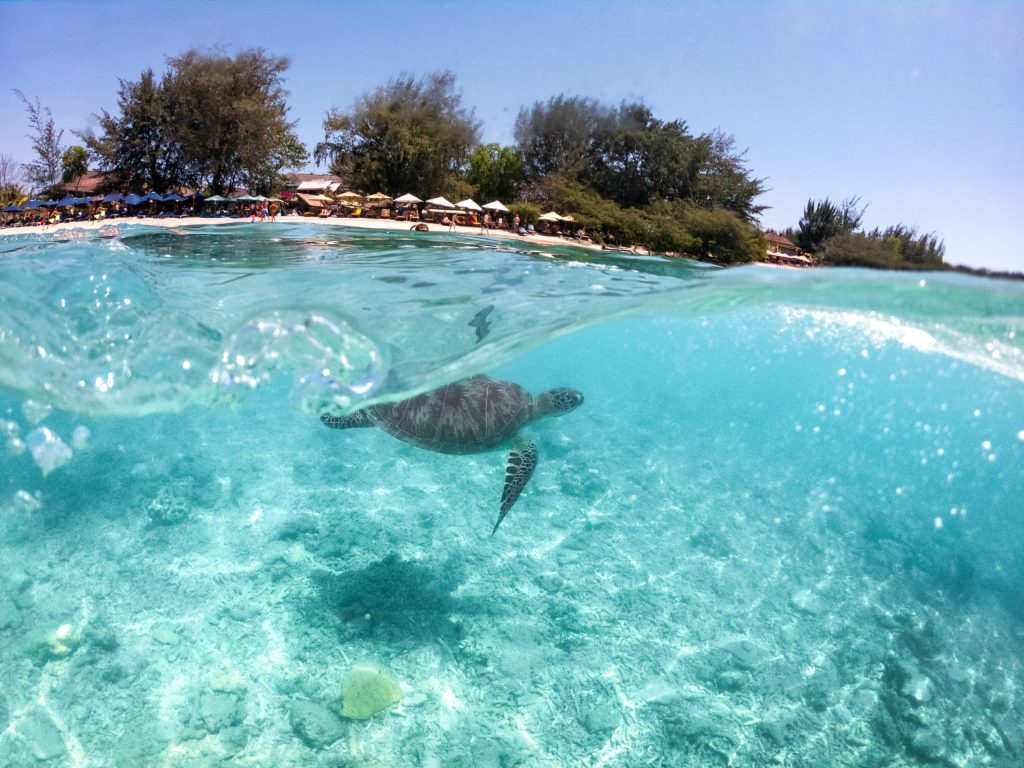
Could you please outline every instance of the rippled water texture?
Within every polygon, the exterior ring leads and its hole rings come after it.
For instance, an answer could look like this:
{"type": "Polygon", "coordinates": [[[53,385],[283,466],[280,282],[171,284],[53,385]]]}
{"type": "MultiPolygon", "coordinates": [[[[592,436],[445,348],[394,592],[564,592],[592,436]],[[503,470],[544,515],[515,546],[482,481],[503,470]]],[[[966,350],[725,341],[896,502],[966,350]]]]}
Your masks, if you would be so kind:
{"type": "Polygon", "coordinates": [[[161,230],[130,226],[113,238],[0,237],[0,766],[730,766],[1020,765],[1024,760],[1024,350],[1024,288],[1019,284],[951,275],[713,267],[484,238],[352,230],[292,223],[161,230]],[[541,455],[535,475],[493,538],[506,463],[503,451],[454,457],[419,450],[375,429],[327,430],[317,417],[409,396],[481,371],[520,383],[535,394],[557,385],[579,388],[587,400],[579,410],[526,427],[541,455]]]}

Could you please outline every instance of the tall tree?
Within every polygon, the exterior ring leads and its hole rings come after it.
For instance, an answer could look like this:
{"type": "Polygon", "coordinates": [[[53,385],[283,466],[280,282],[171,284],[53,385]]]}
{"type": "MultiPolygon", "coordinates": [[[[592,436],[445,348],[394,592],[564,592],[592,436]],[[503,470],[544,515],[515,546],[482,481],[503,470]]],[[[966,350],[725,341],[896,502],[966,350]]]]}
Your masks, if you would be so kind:
{"type": "Polygon", "coordinates": [[[35,156],[34,160],[24,166],[26,179],[36,192],[46,192],[57,186],[61,182],[63,149],[62,142],[63,131],[56,128],[49,108],[41,106],[38,97],[33,104],[18,88],[14,90],[26,107],[32,132],[29,136],[35,156]]]}
{"type": "Polygon", "coordinates": [[[701,135],[696,142],[697,150],[696,154],[697,180],[692,191],[692,201],[699,203],[710,201],[712,205],[722,207],[738,215],[747,222],[755,220],[767,207],[755,204],[754,200],[765,192],[764,180],[753,178],[746,164],[746,150],[737,150],[734,137],[717,131],[701,135]]]}
{"type": "Polygon", "coordinates": [[[515,121],[514,134],[528,174],[533,180],[549,174],[558,174],[574,180],[584,170],[592,139],[612,118],[612,110],[593,99],[560,95],[543,102],[536,102],[532,107],[521,109],[515,121]]]}
{"type": "Polygon", "coordinates": [[[174,132],[185,156],[185,179],[193,186],[207,186],[216,194],[226,193],[239,183],[257,187],[268,183],[267,171],[304,164],[309,156],[293,132],[295,123],[287,120],[286,92],[283,85],[283,76],[289,65],[288,58],[269,56],[261,48],[241,52],[234,57],[207,55],[194,50],[169,60],[172,75],[166,85],[174,132]]]}
{"type": "Polygon", "coordinates": [[[289,64],[288,59],[270,56],[260,49],[241,52],[234,57],[201,53],[194,50],[168,60],[169,69],[159,81],[149,69],[136,82],[122,81],[118,101],[120,115],[100,115],[101,136],[86,137],[88,145],[100,160],[101,168],[115,173],[126,188],[162,190],[183,185],[211,189],[216,195],[228,192],[241,183],[258,192],[270,192],[280,186],[282,169],[303,165],[309,155],[294,133],[294,122],[288,122],[283,75],[289,64]]]}
{"type": "Polygon", "coordinates": [[[400,76],[368,93],[361,94],[348,112],[330,110],[324,122],[325,139],[315,148],[314,157],[318,163],[328,162],[333,172],[346,179],[350,186],[367,190],[383,190],[391,193],[412,192],[420,194],[439,194],[461,174],[465,167],[470,150],[478,141],[479,125],[472,110],[463,106],[461,96],[455,89],[455,75],[448,71],[442,71],[417,79],[407,75],[400,76]]]}
{"type": "Polygon", "coordinates": [[[695,141],[682,121],[663,122],[657,119],[645,105],[624,103],[618,108],[592,138],[583,179],[602,195],[628,207],[642,206],[657,200],[691,200],[697,180],[698,167],[695,141]]]}
{"type": "Polygon", "coordinates": [[[65,150],[62,156],[62,180],[65,184],[75,179],[84,175],[88,170],[88,155],[84,147],[78,145],[74,145],[65,150]]]}
{"type": "Polygon", "coordinates": [[[840,234],[850,234],[859,228],[867,207],[857,210],[860,198],[855,196],[837,204],[827,198],[819,203],[810,198],[807,203],[796,233],[796,243],[805,250],[816,254],[824,242],[830,238],[840,234]]]}
{"type": "Polygon", "coordinates": [[[13,157],[0,153],[0,204],[5,206],[11,203],[17,202],[19,198],[23,197],[22,184],[22,167],[13,157]]]}
{"type": "Polygon", "coordinates": [[[515,147],[492,144],[478,146],[469,156],[469,168],[465,177],[467,182],[476,186],[480,197],[487,200],[495,199],[509,201],[516,200],[519,184],[523,177],[524,169],[523,161],[515,147]]]}
{"type": "Polygon", "coordinates": [[[723,208],[750,222],[765,209],[754,201],[765,191],[763,181],[753,177],[746,165],[744,152],[736,150],[734,138],[718,131],[697,137],[691,136],[685,121],[661,121],[642,103],[624,103],[615,109],[590,99],[561,95],[519,111],[514,132],[530,178],[534,182],[551,173],[586,184],[604,196],[626,207],[642,207],[656,201],[686,201],[723,208]]]}
{"type": "Polygon", "coordinates": [[[87,145],[97,159],[102,170],[113,174],[122,189],[140,191],[145,189],[161,191],[183,183],[183,151],[173,122],[174,108],[169,101],[167,84],[171,75],[165,75],[162,83],[158,81],[152,70],[147,68],[136,82],[121,80],[118,97],[119,115],[112,115],[104,111],[98,116],[102,135],[87,135],[83,137],[87,145]]]}

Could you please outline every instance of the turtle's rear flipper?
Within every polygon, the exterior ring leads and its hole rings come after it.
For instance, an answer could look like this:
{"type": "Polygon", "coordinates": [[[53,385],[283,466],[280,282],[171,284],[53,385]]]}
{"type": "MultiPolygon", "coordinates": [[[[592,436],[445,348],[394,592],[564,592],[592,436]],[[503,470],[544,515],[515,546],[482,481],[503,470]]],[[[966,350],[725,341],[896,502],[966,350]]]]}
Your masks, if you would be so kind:
{"type": "Polygon", "coordinates": [[[499,516],[491,535],[493,536],[502,521],[519,496],[522,490],[532,475],[537,463],[538,455],[536,445],[532,442],[524,440],[519,440],[515,444],[509,454],[499,516]]]}
{"type": "Polygon", "coordinates": [[[371,427],[372,423],[369,418],[365,410],[361,410],[346,416],[336,416],[327,413],[321,414],[320,419],[325,426],[338,429],[358,428],[371,427]]]}

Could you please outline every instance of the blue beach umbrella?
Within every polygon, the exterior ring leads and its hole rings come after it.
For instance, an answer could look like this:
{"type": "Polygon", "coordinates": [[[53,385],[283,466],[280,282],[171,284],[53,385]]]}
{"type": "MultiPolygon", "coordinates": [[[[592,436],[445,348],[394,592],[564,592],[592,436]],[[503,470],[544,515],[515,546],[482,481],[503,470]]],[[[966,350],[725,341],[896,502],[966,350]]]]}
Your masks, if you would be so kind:
{"type": "Polygon", "coordinates": [[[44,205],[43,201],[35,200],[30,200],[24,204],[23,209],[26,210],[37,209],[35,208],[43,207],[44,205]]]}
{"type": "Polygon", "coordinates": [[[160,194],[153,192],[142,197],[140,201],[143,202],[161,202],[165,199],[160,194]]]}
{"type": "Polygon", "coordinates": [[[185,197],[188,200],[202,200],[204,195],[197,191],[185,197]]]}
{"type": "Polygon", "coordinates": [[[88,197],[77,198],[73,199],[73,205],[88,205],[93,201],[88,197]]]}
{"type": "Polygon", "coordinates": [[[58,206],[73,206],[76,202],[75,198],[69,197],[64,197],[55,204],[58,206]]]}
{"type": "Polygon", "coordinates": [[[181,202],[186,200],[187,198],[176,192],[172,192],[163,196],[162,201],[167,202],[181,202]]]}
{"type": "Polygon", "coordinates": [[[124,202],[128,205],[133,206],[137,206],[143,201],[143,197],[135,194],[129,194],[124,198],[124,202]]]}
{"type": "Polygon", "coordinates": [[[4,212],[22,212],[24,209],[14,204],[10,204],[1,211],[4,212]]]}
{"type": "Polygon", "coordinates": [[[100,201],[104,203],[125,202],[125,198],[123,195],[112,193],[104,196],[100,201]]]}

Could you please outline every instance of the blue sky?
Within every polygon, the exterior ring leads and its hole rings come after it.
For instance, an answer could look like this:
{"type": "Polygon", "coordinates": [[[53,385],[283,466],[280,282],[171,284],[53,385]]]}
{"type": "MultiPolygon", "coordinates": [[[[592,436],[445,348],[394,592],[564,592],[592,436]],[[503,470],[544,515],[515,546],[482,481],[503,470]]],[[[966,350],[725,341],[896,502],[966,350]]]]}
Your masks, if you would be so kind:
{"type": "Polygon", "coordinates": [[[402,72],[417,74],[448,68],[456,73],[465,104],[475,108],[485,140],[511,144],[514,118],[522,106],[559,94],[592,96],[608,103],[641,99],[662,119],[685,119],[695,133],[721,128],[747,149],[750,168],[769,186],[761,225],[778,229],[797,223],[807,199],[862,197],[868,228],[903,222],[944,238],[949,262],[1024,272],[1024,2],[761,3],[607,2],[313,2],[100,2],[0,2],[0,152],[23,162],[30,154],[24,109],[10,89],[18,88],[50,107],[69,144],[73,132],[95,124],[92,114],[115,106],[119,78],[136,79],[147,66],[162,71],[166,56],[219,45],[230,52],[257,46],[292,59],[288,80],[292,118],[298,120],[298,134],[310,149],[322,136],[321,123],[329,107],[347,108],[359,94],[402,72]]]}

